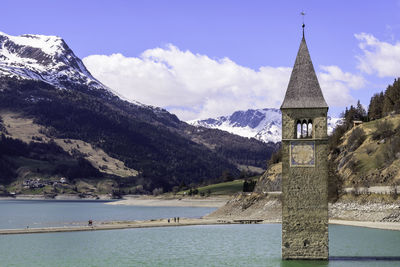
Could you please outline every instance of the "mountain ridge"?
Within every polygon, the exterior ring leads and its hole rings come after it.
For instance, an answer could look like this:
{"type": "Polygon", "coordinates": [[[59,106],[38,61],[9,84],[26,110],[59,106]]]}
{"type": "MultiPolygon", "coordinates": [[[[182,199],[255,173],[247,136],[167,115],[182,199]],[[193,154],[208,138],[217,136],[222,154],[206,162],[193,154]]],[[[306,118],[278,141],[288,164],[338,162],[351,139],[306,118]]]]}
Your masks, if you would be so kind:
{"type": "Polygon", "coordinates": [[[3,75],[8,75],[20,78],[40,80],[64,89],[67,87],[66,83],[79,84],[85,84],[92,89],[98,89],[109,90],[96,79],[95,79],[86,68],[81,60],[76,56],[63,39],[57,36],[50,36],[30,34],[26,34],[18,36],[13,36],[0,32],[0,70],[3,75]]]}
{"type": "MultiPolygon", "coordinates": [[[[263,142],[270,142],[277,143],[281,141],[281,110],[274,108],[265,108],[263,109],[252,109],[236,111],[230,115],[217,117],[218,118],[210,118],[202,120],[196,120],[188,121],[188,123],[194,126],[201,126],[203,127],[222,130],[248,138],[254,138],[263,142]]],[[[328,116],[328,134],[331,134],[336,125],[341,122],[341,118],[333,118],[328,116]]]]}
{"type": "MultiPolygon", "coordinates": [[[[222,131],[195,127],[179,120],[176,115],[170,113],[164,109],[127,101],[122,99],[94,78],[79,65],[80,59],[76,57],[61,38],[26,35],[14,38],[2,34],[0,38],[0,104],[3,110],[20,114],[23,118],[28,118],[41,127],[48,139],[71,140],[78,144],[86,143],[95,149],[99,148],[112,158],[124,163],[126,167],[137,171],[138,175],[125,178],[123,182],[113,176],[107,177],[118,181],[113,190],[122,188],[127,192],[134,186],[141,186],[148,192],[155,188],[170,190],[173,186],[206,183],[219,180],[224,172],[228,172],[234,177],[240,174],[239,164],[265,168],[267,159],[278,147],[274,144],[268,144],[234,135],[222,131]],[[54,45],[50,51],[40,51],[40,45],[47,40],[61,45],[54,45]],[[26,45],[16,38],[26,38],[36,40],[41,41],[32,46],[30,41],[26,45]],[[67,70],[68,77],[63,70],[67,70]],[[64,59],[70,57],[70,61],[64,59]],[[15,54],[13,58],[11,52],[15,54]]],[[[82,153],[75,153],[72,157],[81,157],[82,153]]],[[[14,171],[21,167],[18,160],[14,171]]],[[[44,175],[34,170],[34,175],[44,175]]],[[[105,179],[97,174],[95,179],[105,179]]],[[[35,151],[31,155],[38,155],[35,151]]],[[[54,144],[48,148],[54,148],[54,144]]],[[[66,157],[64,152],[61,156],[66,157]]]]}

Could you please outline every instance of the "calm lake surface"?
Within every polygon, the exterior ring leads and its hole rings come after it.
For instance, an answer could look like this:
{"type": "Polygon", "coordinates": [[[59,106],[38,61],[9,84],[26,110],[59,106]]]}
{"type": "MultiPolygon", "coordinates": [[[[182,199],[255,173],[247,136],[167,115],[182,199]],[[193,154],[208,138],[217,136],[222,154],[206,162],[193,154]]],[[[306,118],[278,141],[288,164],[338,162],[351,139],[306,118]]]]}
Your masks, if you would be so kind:
{"type": "Polygon", "coordinates": [[[136,220],[144,220],[176,217],[199,218],[215,210],[214,208],[170,207],[151,207],[135,206],[105,205],[109,201],[87,200],[78,201],[48,200],[0,200],[0,229],[24,228],[28,226],[31,228],[44,227],[67,226],[73,226],[86,225],[89,219],[96,221],[136,220]]]}
{"type": "MultiPolygon", "coordinates": [[[[88,232],[78,232],[43,234],[9,235],[0,235],[0,266],[177,266],[278,266],[283,267],[306,266],[400,266],[400,261],[383,261],[365,260],[364,256],[400,256],[400,231],[380,230],[356,227],[331,225],[329,229],[330,237],[330,256],[350,256],[359,258],[352,261],[332,260],[328,262],[308,261],[280,261],[281,233],[281,224],[258,224],[256,225],[225,225],[191,226],[116,230],[88,232]]],[[[160,210],[168,208],[140,207],[146,210],[142,213],[150,216],[157,217],[160,210]]],[[[83,212],[100,204],[83,202],[82,206],[83,212]]],[[[105,206],[103,212],[117,207],[102,204],[105,206]]],[[[198,214],[198,208],[190,208],[199,216],[206,214],[205,209],[203,214],[198,214]]],[[[0,213],[5,209],[0,205],[0,213]]],[[[27,210],[26,214],[36,212],[27,210]]],[[[15,203],[9,206],[21,205],[15,203]]],[[[75,209],[81,209],[79,204],[75,209]]],[[[55,209],[55,213],[62,211],[55,209]]],[[[56,202],[56,205],[65,203],[56,202]]],[[[173,212],[178,212],[180,208],[173,212]]]]}

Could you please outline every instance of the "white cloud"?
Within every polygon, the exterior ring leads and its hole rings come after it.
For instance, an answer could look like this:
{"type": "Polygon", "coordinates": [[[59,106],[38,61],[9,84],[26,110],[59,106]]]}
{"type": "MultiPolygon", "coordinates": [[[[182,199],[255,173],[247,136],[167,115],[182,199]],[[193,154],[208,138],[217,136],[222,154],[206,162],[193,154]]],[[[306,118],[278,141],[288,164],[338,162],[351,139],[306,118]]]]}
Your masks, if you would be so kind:
{"type": "Polygon", "coordinates": [[[372,35],[364,33],[356,34],[355,33],[355,37],[360,41],[359,46],[363,53],[363,54],[356,57],[359,61],[358,67],[360,70],[369,74],[377,73],[379,77],[400,77],[400,41],[393,45],[389,43],[380,41],[372,35]]]}
{"type": "Polygon", "coordinates": [[[360,75],[356,75],[348,72],[344,72],[337,66],[331,65],[333,66],[320,66],[321,72],[319,72],[318,77],[325,98],[329,106],[335,106],[342,107],[351,104],[353,104],[354,100],[350,93],[352,89],[359,89],[365,86],[366,82],[364,78],[360,75]]]}
{"type": "MultiPolygon", "coordinates": [[[[237,64],[228,58],[218,59],[212,59],[205,55],[195,54],[189,51],[182,51],[170,44],[166,47],[146,50],[138,57],[126,57],[121,54],[103,55],[93,55],[82,59],[92,75],[127,99],[135,100],[147,104],[163,107],[175,114],[182,120],[187,120],[220,116],[229,114],[237,110],[242,110],[253,108],[279,107],[283,99],[289,80],[291,71],[291,67],[274,67],[264,66],[254,70],[237,64]]],[[[343,106],[352,100],[348,90],[362,87],[363,79],[358,76],[342,72],[338,66],[323,66],[319,78],[328,104],[343,106]]]]}
{"type": "Polygon", "coordinates": [[[277,67],[279,68],[262,67],[258,70],[253,70],[239,65],[227,58],[219,59],[212,59],[204,55],[195,54],[189,51],[182,51],[173,45],[169,45],[165,48],[158,48],[146,50],[140,57],[126,57],[120,54],[113,54],[109,56],[101,55],[92,55],[83,59],[86,66],[92,74],[102,82],[126,98],[135,100],[147,104],[164,107],[176,114],[183,120],[211,117],[228,114],[239,109],[274,107],[279,107],[285,92],[289,79],[291,68],[277,67]]]}

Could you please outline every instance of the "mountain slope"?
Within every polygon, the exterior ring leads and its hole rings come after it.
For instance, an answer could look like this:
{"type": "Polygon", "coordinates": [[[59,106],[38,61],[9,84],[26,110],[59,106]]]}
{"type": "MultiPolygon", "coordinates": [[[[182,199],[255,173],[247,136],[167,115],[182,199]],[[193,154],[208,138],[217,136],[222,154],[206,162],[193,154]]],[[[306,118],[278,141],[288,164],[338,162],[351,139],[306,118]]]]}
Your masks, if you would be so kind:
{"type": "MultiPolygon", "coordinates": [[[[127,168],[138,172],[138,175],[125,179],[123,184],[142,185],[147,191],[160,186],[169,191],[174,185],[197,183],[220,179],[224,171],[235,175],[239,174],[238,165],[251,165],[265,168],[267,159],[276,148],[275,144],[266,144],[256,140],[244,138],[216,130],[197,128],[179,120],[176,116],[160,108],[124,101],[90,75],[90,74],[61,38],[32,35],[16,37],[0,34],[0,105],[3,111],[15,113],[23,118],[31,120],[38,126],[46,137],[41,139],[67,140],[72,138],[76,144],[83,142],[103,151],[111,158],[122,162],[127,168]]],[[[93,165],[98,168],[103,165],[93,165]]]]}
{"type": "MultiPolygon", "coordinates": [[[[121,109],[116,105],[100,98],[85,94],[74,90],[60,91],[49,85],[42,82],[27,80],[13,80],[9,79],[0,79],[0,83],[7,86],[0,95],[0,103],[3,109],[19,112],[28,117],[33,117],[36,123],[48,129],[45,133],[50,138],[59,138],[81,140],[104,150],[107,154],[124,162],[128,167],[139,171],[143,177],[148,178],[149,187],[161,187],[168,188],[183,181],[188,184],[192,182],[199,182],[203,179],[218,178],[225,169],[235,173],[235,166],[216,154],[168,129],[165,125],[156,125],[137,119],[137,110],[132,110],[133,116],[121,109]]],[[[150,113],[150,117],[156,115],[150,113]]]]}
{"type": "Polygon", "coordinates": [[[14,138],[27,143],[34,141],[34,143],[43,143],[41,144],[54,143],[57,145],[63,150],[72,156],[75,155],[79,156],[89,161],[92,165],[103,173],[122,177],[137,176],[138,172],[137,171],[126,167],[123,162],[111,157],[101,149],[94,147],[87,143],[80,140],[56,138],[49,138],[44,134],[49,130],[34,123],[32,119],[25,118],[19,114],[15,113],[0,111],[0,118],[2,118],[5,136],[14,138]]]}
{"type": "MultiPolygon", "coordinates": [[[[203,120],[199,120],[189,121],[189,123],[195,126],[200,126],[214,129],[218,129],[249,138],[255,138],[258,140],[265,142],[272,142],[276,143],[281,141],[281,112],[279,109],[269,108],[263,109],[251,109],[244,111],[236,111],[232,114],[228,116],[223,116],[216,118],[211,118],[203,120]]],[[[328,133],[330,134],[337,123],[340,122],[340,119],[328,117],[328,133]]]]}
{"type": "Polygon", "coordinates": [[[19,36],[11,36],[0,32],[0,74],[19,78],[40,80],[61,88],[66,88],[70,84],[86,85],[91,89],[105,89],[107,88],[103,85],[92,76],[79,58],[75,56],[64,40],[59,37],[54,36],[34,35],[27,34],[19,36]]]}
{"type": "Polygon", "coordinates": [[[232,115],[219,117],[215,119],[210,118],[205,120],[190,121],[192,122],[188,122],[195,126],[201,126],[209,128],[219,129],[245,137],[249,138],[253,137],[261,141],[268,142],[268,141],[275,142],[279,142],[281,138],[281,114],[279,109],[258,109],[256,110],[250,109],[246,111],[235,111],[232,115]]]}
{"type": "Polygon", "coordinates": [[[333,151],[331,151],[330,158],[334,162],[337,167],[339,177],[344,187],[354,187],[387,186],[400,184],[400,114],[395,115],[390,115],[380,119],[364,123],[353,128],[344,134],[338,147],[333,151]]]}

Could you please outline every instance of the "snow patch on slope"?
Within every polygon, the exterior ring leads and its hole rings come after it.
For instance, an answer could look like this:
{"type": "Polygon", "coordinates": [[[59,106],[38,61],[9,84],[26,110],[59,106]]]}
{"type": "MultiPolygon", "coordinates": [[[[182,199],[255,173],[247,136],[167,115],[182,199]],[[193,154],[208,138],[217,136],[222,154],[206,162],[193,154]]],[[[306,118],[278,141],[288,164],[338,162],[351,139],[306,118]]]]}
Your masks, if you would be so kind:
{"type": "Polygon", "coordinates": [[[13,36],[0,32],[0,36],[1,35],[7,36],[10,40],[16,44],[23,46],[28,46],[32,47],[39,48],[45,53],[53,56],[60,52],[62,39],[60,37],[54,36],[36,35],[26,34],[19,36],[13,36]]]}
{"type": "Polygon", "coordinates": [[[204,120],[198,120],[187,122],[195,126],[201,126],[209,128],[214,128],[222,130],[245,137],[251,138],[255,138],[261,141],[268,142],[279,142],[281,139],[281,114],[279,109],[270,109],[262,109],[242,111],[235,111],[232,115],[219,117],[215,119],[211,118],[204,120]]]}
{"type": "Polygon", "coordinates": [[[34,35],[28,34],[17,36],[13,36],[0,32],[0,75],[15,77],[22,79],[29,79],[40,80],[60,88],[65,88],[71,85],[86,85],[90,89],[101,89],[111,91],[105,86],[92,76],[80,60],[67,45],[62,38],[55,36],[34,35]]]}

